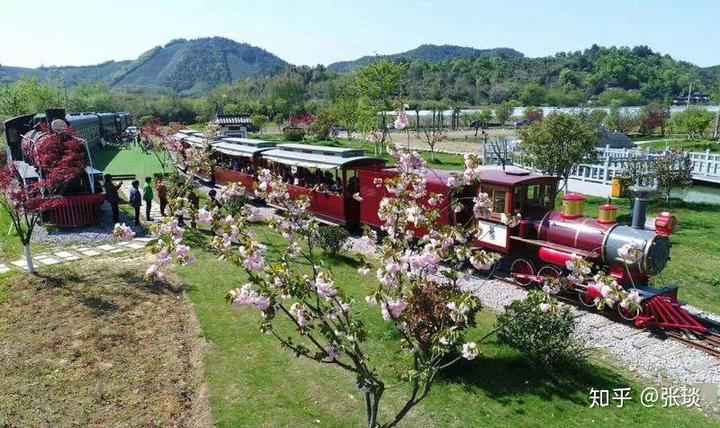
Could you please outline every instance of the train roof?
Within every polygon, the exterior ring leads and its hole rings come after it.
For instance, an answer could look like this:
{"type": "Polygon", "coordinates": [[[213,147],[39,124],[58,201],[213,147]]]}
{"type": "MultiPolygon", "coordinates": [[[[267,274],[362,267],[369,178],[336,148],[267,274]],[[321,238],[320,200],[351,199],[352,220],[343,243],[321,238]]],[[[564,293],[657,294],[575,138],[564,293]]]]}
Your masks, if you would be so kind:
{"type": "Polygon", "coordinates": [[[480,174],[481,184],[491,184],[513,186],[525,183],[532,183],[540,181],[558,181],[557,177],[539,174],[522,169],[510,167],[503,170],[496,166],[483,168],[480,174]]]}
{"type": "Polygon", "coordinates": [[[66,114],[66,120],[70,126],[74,126],[86,124],[99,122],[99,118],[97,116],[88,114],[66,114]]]}
{"type": "Polygon", "coordinates": [[[276,147],[277,145],[275,142],[264,140],[233,137],[229,137],[225,138],[221,138],[221,142],[227,142],[233,145],[238,145],[254,147],[262,148],[265,147],[276,147]]]}
{"type": "Polygon", "coordinates": [[[276,144],[269,141],[253,140],[259,144],[246,144],[230,141],[230,138],[226,138],[212,145],[213,150],[225,154],[232,156],[251,157],[256,154],[275,148],[276,144]]]}
{"type": "MultiPolygon", "coordinates": [[[[498,166],[482,166],[480,174],[481,184],[488,184],[508,186],[513,186],[525,183],[534,183],[539,181],[558,180],[557,177],[538,174],[518,168],[510,167],[504,171],[498,166]]],[[[457,170],[436,170],[428,169],[426,173],[426,182],[431,183],[440,184],[446,186],[449,177],[453,174],[462,175],[463,171],[457,170]]],[[[393,167],[383,169],[384,172],[393,173],[397,173],[398,169],[393,167]]]]}
{"type": "Polygon", "coordinates": [[[329,169],[341,168],[355,164],[362,164],[385,163],[383,159],[368,157],[364,155],[364,150],[297,144],[282,144],[273,149],[263,152],[261,157],[272,161],[288,165],[310,168],[329,169]]]}
{"type": "Polygon", "coordinates": [[[288,151],[320,155],[342,157],[355,157],[364,156],[365,152],[364,149],[358,149],[339,147],[312,145],[291,143],[279,145],[278,148],[284,151],[288,151]]]}

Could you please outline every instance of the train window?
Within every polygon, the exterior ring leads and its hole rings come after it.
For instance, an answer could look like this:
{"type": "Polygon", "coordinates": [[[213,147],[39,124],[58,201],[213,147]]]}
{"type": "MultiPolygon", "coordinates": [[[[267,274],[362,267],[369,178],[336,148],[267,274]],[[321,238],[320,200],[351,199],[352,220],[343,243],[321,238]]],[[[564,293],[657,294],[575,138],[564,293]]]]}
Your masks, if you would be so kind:
{"type": "Polygon", "coordinates": [[[493,213],[505,213],[505,192],[498,189],[494,189],[492,198],[493,202],[493,213]]]}
{"type": "Polygon", "coordinates": [[[492,187],[486,186],[482,186],[481,189],[482,192],[487,194],[492,202],[492,212],[494,216],[501,213],[507,213],[512,207],[507,206],[508,199],[507,194],[509,193],[506,189],[502,188],[492,187]]]}
{"type": "Polygon", "coordinates": [[[513,212],[524,211],[525,199],[525,186],[516,186],[515,188],[513,200],[513,212]]]}
{"type": "Polygon", "coordinates": [[[539,200],[540,192],[540,186],[538,185],[531,185],[527,187],[527,200],[530,201],[535,201],[539,200]]]}

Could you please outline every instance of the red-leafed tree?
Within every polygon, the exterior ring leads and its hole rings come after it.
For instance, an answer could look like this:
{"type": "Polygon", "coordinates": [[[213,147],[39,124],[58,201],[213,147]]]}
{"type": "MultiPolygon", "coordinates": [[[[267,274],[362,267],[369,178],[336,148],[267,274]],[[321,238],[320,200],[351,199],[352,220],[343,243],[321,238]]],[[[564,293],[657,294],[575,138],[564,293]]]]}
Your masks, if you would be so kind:
{"type": "Polygon", "coordinates": [[[290,117],[289,122],[291,127],[300,128],[304,130],[306,134],[309,132],[315,122],[315,117],[310,114],[306,113],[302,113],[300,114],[294,115],[290,117]]]}
{"type": "Polygon", "coordinates": [[[23,148],[27,163],[38,171],[39,179],[33,182],[22,181],[20,167],[8,160],[0,172],[0,204],[12,221],[13,227],[24,248],[28,270],[34,273],[30,243],[34,229],[42,217],[43,212],[57,207],[61,202],[63,192],[68,184],[78,179],[87,165],[86,148],[69,127],[57,133],[45,126],[41,126],[39,138],[24,141],[23,148]]]}

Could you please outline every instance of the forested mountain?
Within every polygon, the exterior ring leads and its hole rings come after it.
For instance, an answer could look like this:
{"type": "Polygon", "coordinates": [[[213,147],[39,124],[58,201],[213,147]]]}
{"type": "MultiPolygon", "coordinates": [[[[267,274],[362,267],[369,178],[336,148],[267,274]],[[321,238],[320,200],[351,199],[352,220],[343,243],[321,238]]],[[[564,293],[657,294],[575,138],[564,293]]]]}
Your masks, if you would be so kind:
{"type": "Polygon", "coordinates": [[[71,87],[85,81],[105,84],[117,90],[171,92],[183,95],[202,95],[219,85],[226,84],[249,77],[257,77],[274,74],[289,64],[261,48],[219,37],[189,40],[181,39],[171,41],[163,46],[158,46],[144,53],[136,60],[115,62],[111,61],[94,66],[66,67],[43,67],[35,69],[0,66],[0,81],[14,81],[24,76],[62,83],[67,82],[71,87]]]}
{"type": "Polygon", "coordinates": [[[159,46],[143,54],[136,60],[110,76],[112,86],[116,88],[131,88],[170,89],[181,94],[201,95],[215,87],[249,77],[257,77],[274,74],[289,64],[263,49],[243,43],[239,43],[225,38],[215,37],[191,40],[180,39],[172,41],[163,47],[159,46]]]}
{"type": "Polygon", "coordinates": [[[328,69],[339,72],[347,72],[370,64],[380,60],[399,61],[423,61],[429,63],[461,59],[472,59],[480,57],[498,57],[511,59],[522,58],[524,55],[516,50],[508,48],[480,49],[450,45],[440,45],[425,44],[414,49],[404,52],[396,54],[388,55],[365,56],[355,60],[336,62],[327,66],[328,69]]]}

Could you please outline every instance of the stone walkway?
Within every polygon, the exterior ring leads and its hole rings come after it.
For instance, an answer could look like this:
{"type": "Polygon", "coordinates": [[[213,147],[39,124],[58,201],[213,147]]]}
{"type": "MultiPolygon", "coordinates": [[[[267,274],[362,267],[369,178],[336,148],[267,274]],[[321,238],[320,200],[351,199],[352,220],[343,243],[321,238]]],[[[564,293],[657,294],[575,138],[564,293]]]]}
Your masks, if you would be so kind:
{"type": "MultiPolygon", "coordinates": [[[[163,218],[160,213],[159,202],[154,200],[151,207],[151,218],[153,219],[152,223],[161,223],[163,218]]],[[[120,189],[121,194],[124,194],[127,198],[128,201],[131,188],[131,184],[124,183],[120,189]]],[[[144,200],[141,209],[141,220],[145,222],[145,214],[146,206],[144,200]]],[[[156,189],[153,188],[153,191],[156,192],[156,189]]],[[[168,210],[166,207],[166,213],[168,210]]]]}
{"type": "MultiPolygon", "coordinates": [[[[89,245],[81,245],[60,249],[52,250],[33,255],[33,262],[36,268],[43,266],[59,264],[102,255],[115,255],[134,251],[145,248],[152,238],[146,237],[140,237],[127,241],[115,242],[111,244],[107,243],[95,246],[89,245]]],[[[0,273],[4,273],[13,269],[28,270],[26,260],[24,258],[8,263],[0,263],[0,273]]]]}

